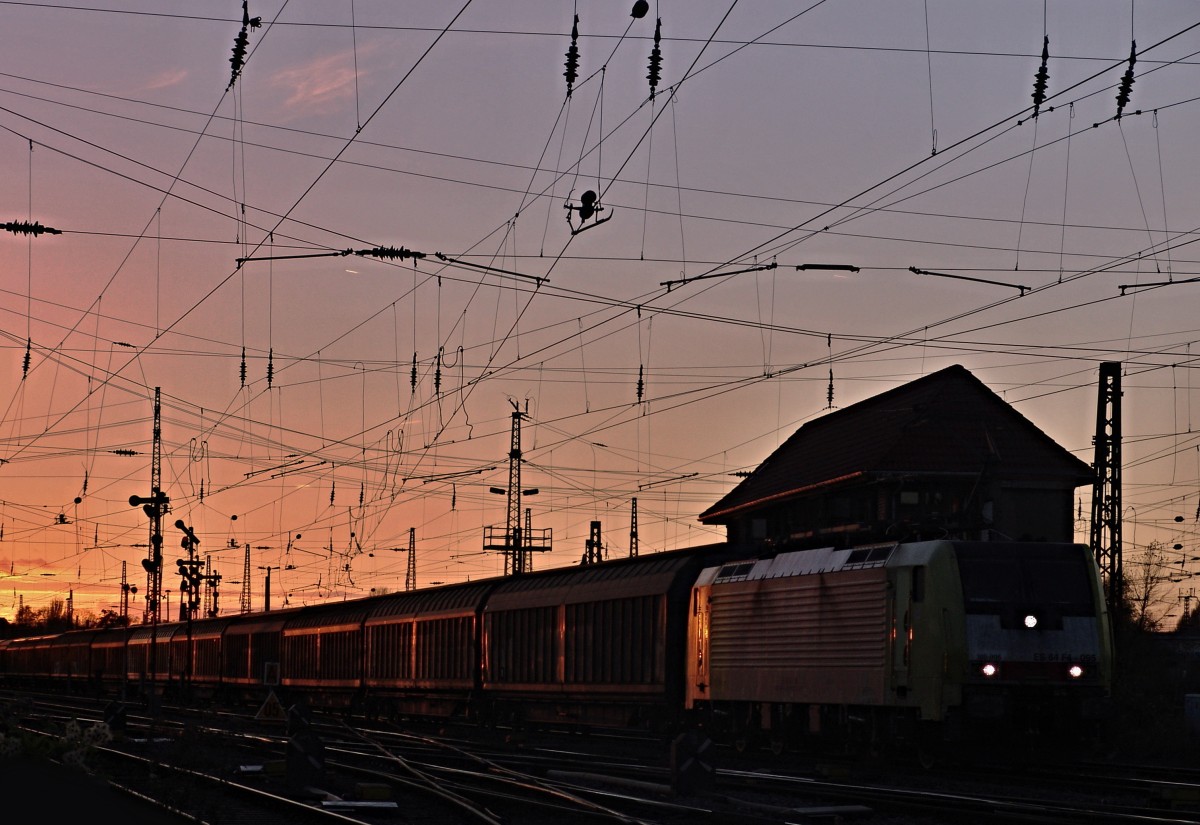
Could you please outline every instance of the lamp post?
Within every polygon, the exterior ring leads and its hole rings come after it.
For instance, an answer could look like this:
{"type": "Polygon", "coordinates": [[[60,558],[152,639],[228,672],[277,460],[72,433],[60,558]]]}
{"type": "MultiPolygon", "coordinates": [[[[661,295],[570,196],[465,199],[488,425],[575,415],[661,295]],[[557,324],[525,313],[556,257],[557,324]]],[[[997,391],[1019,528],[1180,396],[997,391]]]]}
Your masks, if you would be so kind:
{"type": "Polygon", "coordinates": [[[264,598],[264,612],[270,612],[271,608],[271,570],[279,570],[280,566],[259,566],[258,569],[266,571],[264,598]]]}
{"type": "Polygon", "coordinates": [[[489,493],[508,496],[509,502],[509,512],[505,533],[506,573],[519,574],[526,572],[529,537],[523,536],[520,520],[521,501],[526,497],[539,494],[539,488],[520,489],[518,475],[516,487],[508,489],[493,486],[489,488],[489,493]]]}

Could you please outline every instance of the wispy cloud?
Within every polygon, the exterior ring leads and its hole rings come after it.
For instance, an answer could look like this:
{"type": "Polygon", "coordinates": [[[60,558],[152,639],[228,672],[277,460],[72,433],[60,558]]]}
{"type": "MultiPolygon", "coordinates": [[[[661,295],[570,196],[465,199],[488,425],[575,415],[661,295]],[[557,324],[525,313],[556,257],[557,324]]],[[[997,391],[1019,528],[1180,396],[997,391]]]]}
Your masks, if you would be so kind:
{"type": "Polygon", "coordinates": [[[188,74],[186,70],[182,69],[174,69],[159,74],[150,80],[146,86],[146,90],[151,91],[164,89],[176,86],[184,81],[188,74]]]}
{"type": "Polygon", "coordinates": [[[271,85],[282,92],[283,106],[288,110],[302,110],[307,114],[332,112],[348,100],[352,100],[355,93],[355,73],[353,53],[347,52],[315,58],[306,63],[282,70],[274,74],[270,81],[271,85]]]}

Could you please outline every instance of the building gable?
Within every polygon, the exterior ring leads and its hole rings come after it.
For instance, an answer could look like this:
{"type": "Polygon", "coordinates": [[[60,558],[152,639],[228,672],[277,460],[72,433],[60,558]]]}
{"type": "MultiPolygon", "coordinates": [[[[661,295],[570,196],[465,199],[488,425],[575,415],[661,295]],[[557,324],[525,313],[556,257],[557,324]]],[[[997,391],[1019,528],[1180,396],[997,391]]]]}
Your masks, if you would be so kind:
{"type": "Polygon", "coordinates": [[[705,524],[731,524],[764,510],[786,506],[788,502],[828,494],[831,490],[879,483],[890,478],[979,478],[1004,479],[1050,490],[1069,491],[1092,480],[1091,467],[1060,446],[964,368],[956,364],[803,425],[732,491],[699,515],[705,524]]]}

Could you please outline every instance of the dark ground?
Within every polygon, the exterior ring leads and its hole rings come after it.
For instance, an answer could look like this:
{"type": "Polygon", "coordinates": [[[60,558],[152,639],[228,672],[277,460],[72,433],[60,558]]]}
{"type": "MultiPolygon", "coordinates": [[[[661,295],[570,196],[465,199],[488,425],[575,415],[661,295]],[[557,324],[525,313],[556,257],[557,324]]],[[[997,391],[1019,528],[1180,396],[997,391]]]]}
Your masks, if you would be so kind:
{"type": "Polygon", "coordinates": [[[134,822],[140,825],[178,825],[182,820],[112,788],[102,779],[90,776],[80,769],[66,766],[40,758],[12,758],[0,760],[0,798],[8,811],[25,813],[31,821],[58,823],[119,822],[134,822]]]}

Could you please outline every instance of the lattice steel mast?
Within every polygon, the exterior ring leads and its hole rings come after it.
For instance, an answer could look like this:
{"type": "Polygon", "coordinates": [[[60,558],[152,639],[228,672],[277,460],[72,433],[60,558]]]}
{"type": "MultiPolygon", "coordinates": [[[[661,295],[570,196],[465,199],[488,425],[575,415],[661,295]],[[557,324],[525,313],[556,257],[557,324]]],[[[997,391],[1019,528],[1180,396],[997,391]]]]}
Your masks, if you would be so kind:
{"type": "Polygon", "coordinates": [[[1095,474],[1092,498],[1090,545],[1100,567],[1111,616],[1121,604],[1123,595],[1121,475],[1121,390],[1119,362],[1103,362],[1100,366],[1100,378],[1098,396],[1093,468],[1095,474]]]}
{"type": "Polygon", "coordinates": [[[248,542],[245,546],[243,571],[242,580],[242,587],[240,597],[240,614],[247,614],[251,612],[251,564],[250,559],[251,551],[251,547],[248,542]]]}
{"type": "Polygon", "coordinates": [[[630,558],[639,556],[638,524],[637,497],[633,497],[631,501],[631,518],[630,531],[629,554],[630,558]]]}
{"type": "Polygon", "coordinates": [[[141,506],[149,518],[149,544],[148,557],[141,562],[147,573],[147,589],[144,622],[151,624],[151,638],[149,664],[149,673],[156,673],[157,628],[161,617],[162,547],[161,523],[163,514],[167,511],[169,499],[161,489],[161,388],[156,386],[154,397],[151,461],[151,494],[148,498],[134,495],[129,498],[129,506],[141,506]]]}
{"type": "Polygon", "coordinates": [[[147,589],[144,620],[157,624],[161,619],[162,558],[162,517],[167,508],[168,498],[162,490],[161,473],[161,387],[155,387],[151,455],[151,494],[149,498],[131,497],[130,502],[133,506],[141,505],[149,518],[149,545],[148,556],[143,565],[147,573],[147,589]]]}
{"type": "Polygon", "coordinates": [[[522,552],[521,515],[521,466],[522,462],[521,439],[521,422],[527,415],[521,412],[513,401],[514,410],[512,414],[511,441],[509,456],[509,476],[507,492],[506,525],[506,534],[508,545],[505,557],[505,575],[524,572],[524,557],[522,552]]]}
{"type": "Polygon", "coordinates": [[[410,526],[409,533],[409,541],[407,565],[405,584],[405,591],[412,591],[417,589],[416,584],[415,528],[410,526]]]}
{"type": "Polygon", "coordinates": [[[528,554],[533,550],[546,551],[551,549],[551,532],[549,528],[541,529],[538,534],[533,534],[531,528],[523,533],[521,525],[521,501],[523,496],[532,496],[538,494],[538,489],[521,489],[521,474],[522,455],[521,446],[521,421],[529,415],[520,411],[516,402],[510,401],[513,407],[509,460],[508,489],[490,487],[489,493],[507,495],[506,524],[503,534],[497,542],[495,527],[485,527],[484,540],[484,550],[497,550],[504,554],[505,564],[504,576],[521,574],[531,569],[528,554]]]}

